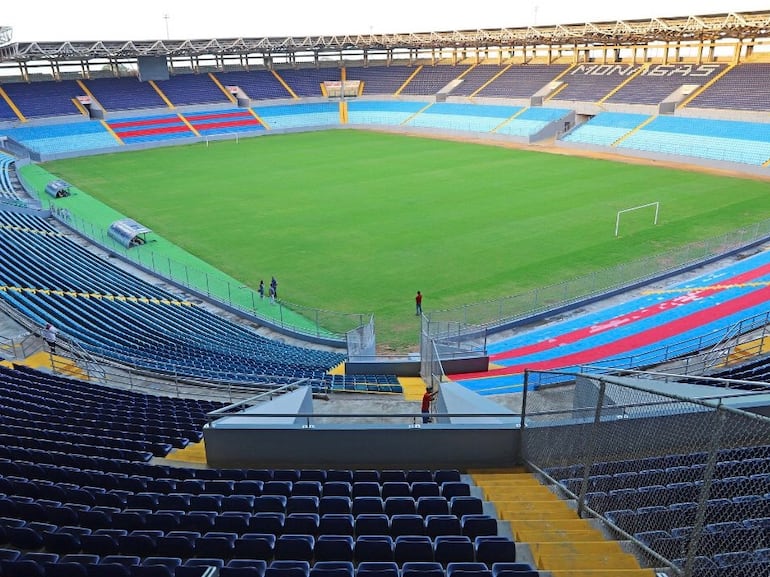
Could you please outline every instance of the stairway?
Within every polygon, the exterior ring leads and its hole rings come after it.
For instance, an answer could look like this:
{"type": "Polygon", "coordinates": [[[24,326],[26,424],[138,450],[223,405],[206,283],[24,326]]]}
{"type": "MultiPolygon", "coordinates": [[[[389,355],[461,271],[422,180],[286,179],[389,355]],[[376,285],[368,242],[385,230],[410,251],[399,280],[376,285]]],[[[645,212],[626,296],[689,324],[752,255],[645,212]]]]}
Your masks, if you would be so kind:
{"type": "Polygon", "coordinates": [[[19,364],[35,369],[49,369],[62,376],[84,380],[89,380],[88,374],[79,366],[69,359],[58,355],[53,355],[46,351],[41,350],[20,361],[13,361],[19,364]]]}
{"type": "Polygon", "coordinates": [[[499,520],[508,522],[517,543],[528,543],[538,569],[542,571],[548,571],[555,577],[594,577],[598,576],[637,577],[655,577],[656,570],[641,568],[636,558],[622,549],[622,543],[609,539],[587,519],[581,519],[567,501],[559,498],[531,474],[520,470],[470,471],[474,483],[482,489],[484,499],[494,504],[499,520]]]}

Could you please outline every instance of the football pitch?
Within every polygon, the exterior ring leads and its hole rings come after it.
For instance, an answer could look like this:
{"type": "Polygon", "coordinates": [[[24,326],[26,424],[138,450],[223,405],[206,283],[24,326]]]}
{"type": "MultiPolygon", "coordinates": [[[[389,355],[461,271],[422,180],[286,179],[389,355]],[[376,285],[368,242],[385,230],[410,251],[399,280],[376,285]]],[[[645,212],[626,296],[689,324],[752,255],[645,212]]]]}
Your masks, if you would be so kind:
{"type": "Polygon", "coordinates": [[[416,345],[420,323],[415,315],[414,298],[417,289],[424,293],[423,311],[445,309],[519,293],[732,231],[770,217],[770,182],[463,142],[353,130],[334,130],[250,138],[79,158],[47,163],[43,167],[249,286],[277,277],[282,301],[347,313],[374,313],[379,344],[401,351],[416,345]],[[659,222],[653,226],[654,207],[623,213],[618,237],[614,237],[617,211],[659,201],[659,222]]]}

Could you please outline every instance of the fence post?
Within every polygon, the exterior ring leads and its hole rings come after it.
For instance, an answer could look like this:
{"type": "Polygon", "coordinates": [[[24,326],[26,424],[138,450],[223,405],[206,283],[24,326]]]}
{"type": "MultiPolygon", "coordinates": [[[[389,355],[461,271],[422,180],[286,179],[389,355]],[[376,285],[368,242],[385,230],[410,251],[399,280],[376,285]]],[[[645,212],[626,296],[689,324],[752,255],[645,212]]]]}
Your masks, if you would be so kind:
{"type": "Polygon", "coordinates": [[[591,467],[594,459],[596,448],[596,440],[598,437],[598,430],[601,420],[602,408],[605,396],[606,384],[603,380],[599,380],[599,390],[594,417],[591,438],[592,442],[589,445],[589,450],[585,457],[583,477],[578,498],[578,507],[577,511],[578,517],[582,518],[585,508],[585,497],[588,491],[588,487],[591,467]]]}
{"type": "Polygon", "coordinates": [[[520,426],[521,442],[521,450],[523,459],[526,460],[524,437],[524,432],[526,420],[528,390],[529,376],[530,372],[527,368],[524,373],[523,392],[521,410],[520,426]]]}
{"type": "Polygon", "coordinates": [[[721,407],[722,401],[720,398],[713,412],[716,421],[710,429],[710,444],[708,458],[703,475],[703,484],[699,495],[695,521],[692,530],[684,566],[683,577],[693,577],[694,566],[694,558],[696,557],[699,543],[706,520],[707,502],[710,496],[713,477],[716,466],[721,439],[724,428],[726,417],[725,411],[721,407]]]}

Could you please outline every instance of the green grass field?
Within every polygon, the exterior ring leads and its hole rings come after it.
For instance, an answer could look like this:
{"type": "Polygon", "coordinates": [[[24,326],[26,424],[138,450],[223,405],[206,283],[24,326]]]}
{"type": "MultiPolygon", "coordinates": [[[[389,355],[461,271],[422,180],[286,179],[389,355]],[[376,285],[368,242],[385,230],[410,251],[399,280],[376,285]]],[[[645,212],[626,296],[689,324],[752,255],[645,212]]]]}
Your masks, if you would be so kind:
{"type": "Polygon", "coordinates": [[[770,217],[770,183],[661,168],[418,137],[348,130],[282,135],[82,158],[48,163],[44,167],[251,287],[276,275],[282,300],[335,311],[375,313],[378,342],[402,350],[417,343],[419,325],[414,313],[414,294],[421,289],[426,312],[494,298],[553,283],[732,230],[770,217]],[[613,237],[617,210],[660,200],[660,223],[652,227],[652,208],[624,215],[619,238],[613,237]]]}

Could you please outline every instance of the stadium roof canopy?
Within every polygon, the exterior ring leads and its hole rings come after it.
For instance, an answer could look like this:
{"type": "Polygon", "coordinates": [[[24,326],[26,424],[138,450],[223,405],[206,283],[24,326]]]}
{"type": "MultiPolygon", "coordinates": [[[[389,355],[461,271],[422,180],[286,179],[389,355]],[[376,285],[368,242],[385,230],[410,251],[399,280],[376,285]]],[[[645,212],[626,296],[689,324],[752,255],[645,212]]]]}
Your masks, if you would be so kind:
{"type": "Polygon", "coordinates": [[[722,39],[744,40],[770,38],[770,11],[707,15],[560,25],[435,32],[321,36],[172,40],[80,41],[19,43],[7,46],[0,57],[6,62],[55,61],[85,61],[93,59],[116,59],[146,56],[191,57],[209,55],[271,55],[314,52],[319,53],[340,53],[348,51],[367,51],[423,49],[534,46],[636,45],[663,42],[716,41],[722,39]]]}

